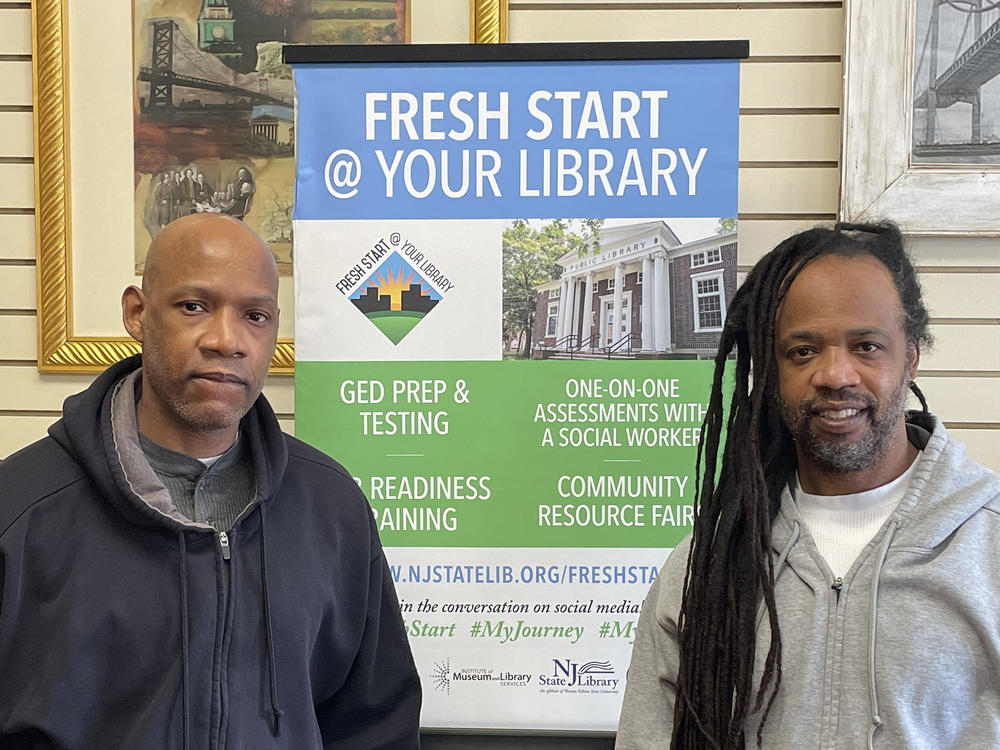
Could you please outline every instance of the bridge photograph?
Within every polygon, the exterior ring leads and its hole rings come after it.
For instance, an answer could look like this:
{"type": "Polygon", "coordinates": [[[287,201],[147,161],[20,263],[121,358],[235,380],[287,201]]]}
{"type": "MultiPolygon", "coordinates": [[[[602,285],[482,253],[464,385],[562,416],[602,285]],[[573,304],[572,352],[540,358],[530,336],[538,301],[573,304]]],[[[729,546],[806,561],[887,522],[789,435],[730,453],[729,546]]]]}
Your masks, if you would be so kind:
{"type": "Polygon", "coordinates": [[[917,0],[914,42],[914,78],[912,162],[916,164],[1000,164],[1000,19],[1000,0],[917,0]]]}

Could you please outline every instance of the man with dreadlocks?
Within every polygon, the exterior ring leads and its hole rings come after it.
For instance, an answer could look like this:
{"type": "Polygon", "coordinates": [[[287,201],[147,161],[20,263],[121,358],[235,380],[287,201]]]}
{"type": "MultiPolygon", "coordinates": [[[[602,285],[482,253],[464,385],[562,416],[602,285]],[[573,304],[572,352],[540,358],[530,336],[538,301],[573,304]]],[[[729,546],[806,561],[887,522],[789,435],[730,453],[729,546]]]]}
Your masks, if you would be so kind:
{"type": "Polygon", "coordinates": [[[731,302],[715,364],[715,375],[698,458],[698,512],[692,534],[673,551],[645,601],[638,626],[617,741],[618,749],[863,748],[1000,748],[1000,476],[966,458],[964,447],[950,438],[914,383],[921,348],[929,344],[928,319],[914,270],[895,225],[886,223],[811,229],[783,241],[756,265],[731,302]],[[727,364],[736,382],[726,413],[722,389],[727,364]],[[904,411],[908,389],[922,402],[922,412],[904,411]]]}

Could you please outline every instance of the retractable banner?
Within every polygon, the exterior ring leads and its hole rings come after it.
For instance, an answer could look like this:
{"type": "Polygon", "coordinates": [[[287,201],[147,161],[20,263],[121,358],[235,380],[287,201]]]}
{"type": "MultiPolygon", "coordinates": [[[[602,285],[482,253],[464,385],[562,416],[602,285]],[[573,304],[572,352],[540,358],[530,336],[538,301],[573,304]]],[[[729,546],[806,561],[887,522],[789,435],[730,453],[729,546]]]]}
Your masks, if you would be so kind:
{"type": "Polygon", "coordinates": [[[609,731],[617,724],[639,608],[668,551],[691,529],[697,448],[726,302],[735,291],[739,60],[708,43],[683,46],[686,59],[670,59],[678,46],[614,44],[612,56],[604,45],[546,45],[545,57],[565,51],[565,59],[532,59],[539,46],[435,46],[422,62],[411,46],[407,60],[391,59],[392,51],[329,49],[332,62],[301,62],[288,47],[297,89],[297,173],[294,224],[296,343],[296,434],[344,463],[371,502],[423,684],[425,727],[609,731]]]}

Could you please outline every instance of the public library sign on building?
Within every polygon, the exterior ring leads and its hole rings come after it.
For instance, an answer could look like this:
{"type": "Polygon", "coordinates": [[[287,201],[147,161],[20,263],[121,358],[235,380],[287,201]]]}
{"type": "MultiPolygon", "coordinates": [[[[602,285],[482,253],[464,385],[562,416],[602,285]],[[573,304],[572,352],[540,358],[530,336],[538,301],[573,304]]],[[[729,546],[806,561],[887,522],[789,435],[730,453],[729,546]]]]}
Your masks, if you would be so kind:
{"type": "Polygon", "coordinates": [[[715,356],[727,305],[736,289],[737,232],[726,232],[683,244],[665,221],[650,221],[600,230],[600,246],[592,253],[581,257],[575,252],[566,253],[557,263],[563,270],[560,278],[537,287],[534,357],[595,353],[644,358],[701,358],[715,356]]]}

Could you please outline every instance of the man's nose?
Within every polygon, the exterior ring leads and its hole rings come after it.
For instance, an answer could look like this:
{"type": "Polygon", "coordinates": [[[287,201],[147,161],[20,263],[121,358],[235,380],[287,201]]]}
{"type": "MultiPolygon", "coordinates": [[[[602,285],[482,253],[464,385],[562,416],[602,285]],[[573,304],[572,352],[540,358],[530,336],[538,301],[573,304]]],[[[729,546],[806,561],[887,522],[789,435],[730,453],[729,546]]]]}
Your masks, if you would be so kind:
{"type": "Polygon", "coordinates": [[[239,318],[234,312],[223,309],[217,311],[211,318],[201,340],[202,348],[214,352],[223,357],[240,357],[245,355],[245,350],[239,318]]]}
{"type": "Polygon", "coordinates": [[[821,352],[815,361],[815,367],[811,381],[814,386],[835,390],[859,385],[861,380],[860,375],[848,351],[840,347],[828,347],[821,352]]]}

